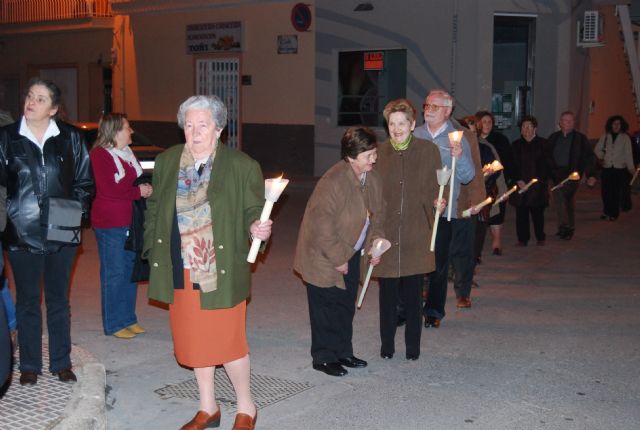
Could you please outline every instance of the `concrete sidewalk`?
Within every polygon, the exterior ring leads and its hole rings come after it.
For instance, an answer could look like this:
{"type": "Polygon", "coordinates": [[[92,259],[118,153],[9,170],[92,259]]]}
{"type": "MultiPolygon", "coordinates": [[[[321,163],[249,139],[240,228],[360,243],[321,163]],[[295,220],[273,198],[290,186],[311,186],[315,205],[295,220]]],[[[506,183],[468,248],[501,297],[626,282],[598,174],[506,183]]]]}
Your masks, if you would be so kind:
{"type": "MultiPolygon", "coordinates": [[[[313,183],[292,184],[277,206],[273,237],[267,257],[257,265],[253,283],[253,298],[248,310],[248,335],[251,348],[254,392],[260,408],[257,427],[261,429],[495,429],[634,429],[640,428],[640,311],[640,298],[638,253],[640,198],[633,196],[634,209],[615,222],[601,221],[599,189],[582,188],[578,204],[576,236],[570,242],[556,239],[553,209],[546,212],[547,246],[516,248],[514,210],[510,207],[504,231],[504,256],[492,256],[487,250],[475,277],[480,286],[472,291],[473,308],[457,310],[450,290],[446,318],[439,329],[424,329],[420,359],[414,363],[404,359],[403,327],[398,330],[395,356],[391,361],[379,358],[377,284],[373,284],[354,322],[354,349],[357,356],[369,361],[368,367],[337,379],[311,369],[310,338],[305,289],[291,269],[298,226],[313,183]]],[[[192,417],[198,408],[193,372],[179,367],[173,357],[167,310],[147,304],[145,286],[139,290],[138,317],[148,332],[128,341],[102,335],[97,251],[92,233],[87,232],[71,288],[73,346],[90,352],[106,369],[106,416],[109,429],[177,429],[192,417]]],[[[218,398],[222,407],[222,429],[230,428],[234,418],[233,397],[222,370],[217,371],[218,398]]],[[[23,388],[14,383],[0,403],[0,428],[10,428],[2,424],[6,399],[23,388]]],[[[77,369],[84,367],[73,358],[77,369]]],[[[84,371],[78,373],[82,384],[84,371]]]]}

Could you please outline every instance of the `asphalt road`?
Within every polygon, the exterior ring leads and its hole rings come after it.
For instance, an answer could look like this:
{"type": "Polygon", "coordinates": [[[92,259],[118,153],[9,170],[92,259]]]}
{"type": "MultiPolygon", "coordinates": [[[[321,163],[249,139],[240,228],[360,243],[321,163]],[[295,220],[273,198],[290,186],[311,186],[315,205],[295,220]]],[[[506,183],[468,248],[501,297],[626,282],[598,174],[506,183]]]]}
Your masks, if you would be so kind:
{"type": "MultiPolygon", "coordinates": [[[[369,361],[369,366],[339,379],[311,370],[310,338],[305,289],[291,269],[298,226],[313,182],[293,183],[276,207],[274,233],[266,258],[257,265],[253,282],[253,298],[248,310],[248,333],[254,374],[298,384],[298,393],[259,410],[258,429],[580,429],[640,429],[640,289],[639,228],[640,198],[633,196],[634,209],[615,222],[600,221],[599,189],[581,189],[577,210],[577,229],[573,241],[563,241],[552,235],[556,230],[553,209],[547,209],[547,246],[516,248],[514,211],[509,209],[504,234],[504,256],[490,256],[488,239],[484,260],[475,277],[480,286],[472,291],[473,308],[457,311],[450,287],[446,318],[439,329],[424,329],[421,356],[415,363],[404,360],[403,328],[398,330],[396,357],[383,361],[379,356],[377,284],[373,284],[354,322],[354,348],[357,356],[369,361]]],[[[102,335],[97,251],[93,234],[88,230],[71,289],[73,343],[89,351],[107,367],[108,429],[177,429],[196,413],[198,402],[174,396],[164,400],[156,391],[193,378],[193,373],[175,364],[166,310],[146,303],[146,286],[139,289],[138,316],[148,333],[128,341],[102,335]]],[[[222,429],[232,427],[233,408],[223,407],[222,429]]],[[[272,383],[257,388],[268,394],[277,389],[272,383]]]]}

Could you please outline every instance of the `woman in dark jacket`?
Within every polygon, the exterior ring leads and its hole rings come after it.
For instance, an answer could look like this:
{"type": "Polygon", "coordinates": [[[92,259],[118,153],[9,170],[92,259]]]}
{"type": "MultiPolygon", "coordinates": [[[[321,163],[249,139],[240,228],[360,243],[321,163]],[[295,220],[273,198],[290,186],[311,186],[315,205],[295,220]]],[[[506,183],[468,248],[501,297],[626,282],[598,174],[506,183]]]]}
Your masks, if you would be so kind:
{"type": "MultiPolygon", "coordinates": [[[[372,239],[382,237],[383,208],[382,195],[382,179],[377,172],[372,170],[377,158],[377,148],[376,137],[373,131],[361,126],[349,128],[343,136],[341,143],[342,159],[327,171],[319,181],[306,207],[298,238],[294,264],[294,268],[302,277],[307,289],[312,338],[311,345],[312,364],[314,369],[332,376],[344,376],[348,371],[341,366],[353,368],[365,367],[367,362],[354,356],[352,343],[353,323],[356,297],[360,276],[361,250],[370,250],[372,239]]],[[[380,257],[370,260],[375,265],[380,261],[380,257]]]]}
{"type": "Polygon", "coordinates": [[[133,201],[150,197],[153,187],[149,184],[134,185],[138,177],[143,174],[142,168],[130,147],[132,130],[127,119],[123,114],[112,113],[104,116],[100,121],[98,135],[90,156],[96,184],[96,197],[92,205],[91,222],[96,234],[100,259],[101,303],[103,328],[105,335],[112,335],[118,338],[129,339],[146,331],[138,324],[135,312],[137,291],[137,284],[131,280],[136,253],[124,248],[128,238],[132,217],[133,201]]]}
{"type": "Polygon", "coordinates": [[[47,239],[50,198],[57,197],[80,201],[86,214],[94,191],[88,152],[79,130],[70,125],[55,119],[60,103],[60,91],[52,82],[36,78],[30,81],[24,105],[24,112],[20,121],[0,129],[0,168],[6,169],[8,223],[4,238],[16,285],[16,301],[21,378],[21,385],[34,385],[42,367],[42,346],[40,302],[41,292],[40,282],[43,277],[49,339],[49,370],[65,383],[77,380],[71,368],[70,316],[68,294],[71,269],[77,250],[77,243],[65,243],[47,239]]]}
{"type": "Polygon", "coordinates": [[[533,183],[527,191],[521,194],[513,193],[510,198],[510,203],[516,207],[516,229],[519,246],[526,246],[530,238],[529,217],[531,217],[538,246],[544,245],[546,237],[544,230],[544,211],[548,204],[548,197],[547,182],[549,175],[549,168],[546,161],[545,154],[546,140],[536,135],[537,125],[537,119],[532,116],[524,116],[520,123],[521,138],[513,142],[514,164],[513,177],[520,189],[524,188],[533,178],[538,178],[537,182],[533,183]]]}

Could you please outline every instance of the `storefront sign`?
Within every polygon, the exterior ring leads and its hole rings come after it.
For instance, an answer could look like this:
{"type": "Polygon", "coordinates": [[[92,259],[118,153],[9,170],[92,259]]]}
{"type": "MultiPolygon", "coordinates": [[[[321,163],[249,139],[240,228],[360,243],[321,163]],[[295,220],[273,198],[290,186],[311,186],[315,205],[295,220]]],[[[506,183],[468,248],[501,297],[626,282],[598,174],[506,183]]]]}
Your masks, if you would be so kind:
{"type": "Polygon", "coordinates": [[[232,22],[207,23],[197,24],[190,24],[186,26],[186,40],[187,54],[193,54],[215,52],[242,51],[242,24],[239,20],[232,22]]]}
{"type": "Polygon", "coordinates": [[[380,51],[374,52],[364,52],[364,70],[384,70],[384,52],[380,51]]]}

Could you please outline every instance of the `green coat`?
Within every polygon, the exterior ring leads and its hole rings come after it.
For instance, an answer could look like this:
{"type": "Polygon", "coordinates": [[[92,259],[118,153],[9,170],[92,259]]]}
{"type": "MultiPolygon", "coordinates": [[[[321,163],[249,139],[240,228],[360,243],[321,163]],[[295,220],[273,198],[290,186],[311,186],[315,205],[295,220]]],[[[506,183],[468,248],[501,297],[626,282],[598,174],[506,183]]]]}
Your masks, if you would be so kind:
{"type": "MultiPolygon", "coordinates": [[[[250,292],[250,264],[246,261],[249,249],[249,227],[260,215],[264,202],[264,180],[258,163],[240,151],[219,144],[214,161],[207,193],[212,212],[214,243],[216,253],[217,273],[217,290],[208,293],[200,292],[201,309],[216,309],[233,307],[247,298],[250,292]]],[[[143,257],[148,258],[150,266],[148,297],[164,303],[173,303],[173,270],[170,253],[171,231],[176,203],[177,183],[180,158],[184,145],[176,145],[158,156],[156,160],[153,177],[153,194],[147,201],[145,224],[143,257]]]]}

